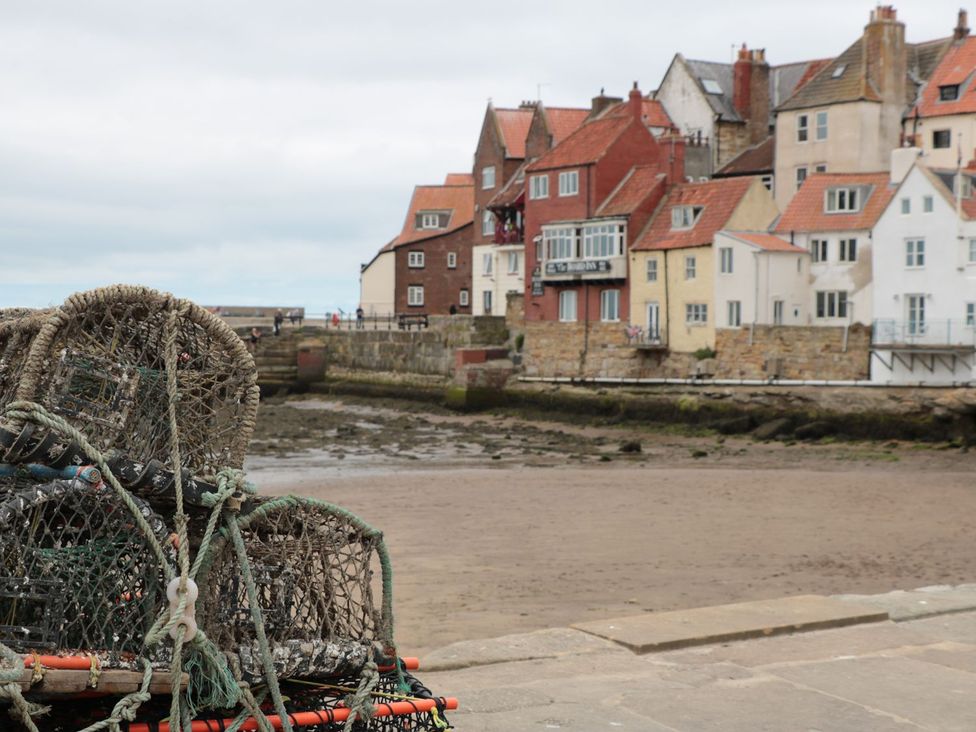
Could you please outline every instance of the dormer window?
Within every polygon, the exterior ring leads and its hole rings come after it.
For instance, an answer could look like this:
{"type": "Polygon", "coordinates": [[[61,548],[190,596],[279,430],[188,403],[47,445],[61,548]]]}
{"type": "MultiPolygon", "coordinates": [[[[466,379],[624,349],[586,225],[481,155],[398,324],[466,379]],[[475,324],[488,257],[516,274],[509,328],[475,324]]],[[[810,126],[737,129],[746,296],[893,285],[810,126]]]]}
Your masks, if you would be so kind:
{"type": "Polygon", "coordinates": [[[717,81],[710,79],[702,79],[701,82],[703,87],[707,93],[719,95],[723,93],[721,88],[717,82],[717,81]]]}
{"type": "Polygon", "coordinates": [[[956,101],[959,97],[959,84],[954,85],[945,85],[939,87],[939,101],[956,101]]]}
{"type": "Polygon", "coordinates": [[[958,194],[962,198],[970,198],[972,194],[972,180],[969,176],[961,175],[957,177],[959,178],[953,177],[953,195],[957,195],[958,184],[956,182],[957,180],[961,181],[961,189],[958,194]]]}
{"type": "Polygon", "coordinates": [[[826,191],[825,200],[825,211],[828,213],[846,213],[859,212],[861,204],[861,189],[856,187],[846,187],[844,188],[831,188],[826,191]]]}
{"type": "Polygon", "coordinates": [[[437,229],[441,228],[441,214],[437,212],[422,212],[419,217],[420,219],[419,229],[437,229]]]}
{"type": "Polygon", "coordinates": [[[696,224],[704,207],[698,206],[675,206],[672,210],[672,229],[690,229],[696,224]]]}

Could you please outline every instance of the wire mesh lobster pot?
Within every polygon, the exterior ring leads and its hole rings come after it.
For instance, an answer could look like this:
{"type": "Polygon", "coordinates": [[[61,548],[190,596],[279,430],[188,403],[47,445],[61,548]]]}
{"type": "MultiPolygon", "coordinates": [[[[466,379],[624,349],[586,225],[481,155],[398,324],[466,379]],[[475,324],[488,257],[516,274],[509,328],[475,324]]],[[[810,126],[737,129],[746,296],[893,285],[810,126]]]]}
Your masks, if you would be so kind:
{"type": "MultiPolygon", "coordinates": [[[[111,490],[79,480],[58,480],[15,492],[0,504],[0,632],[0,641],[14,651],[25,653],[71,653],[77,650],[98,655],[105,666],[125,668],[142,649],[144,637],[165,601],[163,560],[137,525],[131,512],[111,490]]],[[[134,499],[158,546],[166,546],[168,531],[160,517],[153,513],[145,502],[134,499]]]]}
{"type": "Polygon", "coordinates": [[[19,380],[33,340],[51,310],[3,309],[0,313],[0,408],[4,407],[12,398],[19,384],[19,380]]]}
{"type": "MultiPolygon", "coordinates": [[[[374,600],[374,578],[378,568],[382,575],[381,534],[334,507],[308,499],[291,497],[271,500],[238,520],[255,588],[255,595],[279,677],[315,678],[357,674],[372,657],[376,643],[383,647],[388,641],[389,599],[385,591],[379,608],[374,600]]],[[[238,654],[244,679],[254,682],[263,674],[251,600],[237,552],[225,533],[211,547],[201,594],[203,625],[208,636],[224,651],[238,654]]]]}
{"type": "MultiPolygon", "coordinates": [[[[105,454],[123,455],[138,466],[161,465],[172,471],[182,469],[195,476],[213,476],[220,468],[241,467],[253,427],[259,397],[253,360],[242,342],[222,320],[197,305],[145,287],[114,286],[73,295],[58,309],[47,316],[33,340],[13,398],[35,402],[81,431],[96,449],[105,454]],[[171,400],[175,403],[180,466],[172,465],[169,408],[171,400]],[[171,392],[167,367],[175,371],[175,394],[171,392]]],[[[144,480],[142,493],[149,494],[157,484],[144,480]]]]}

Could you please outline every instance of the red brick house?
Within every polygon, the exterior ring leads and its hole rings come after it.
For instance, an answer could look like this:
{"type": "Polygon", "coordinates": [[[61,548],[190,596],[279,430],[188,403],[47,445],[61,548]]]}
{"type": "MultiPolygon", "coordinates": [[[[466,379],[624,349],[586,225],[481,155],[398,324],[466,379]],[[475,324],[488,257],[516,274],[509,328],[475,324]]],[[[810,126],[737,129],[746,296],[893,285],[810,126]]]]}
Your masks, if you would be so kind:
{"type": "Polygon", "coordinates": [[[394,307],[396,313],[423,313],[437,315],[450,314],[452,307],[459,313],[470,313],[471,250],[472,246],[474,190],[470,177],[465,174],[451,174],[444,185],[416,186],[403,228],[399,236],[386,247],[394,252],[394,307]]]}
{"type": "Polygon", "coordinates": [[[628,114],[604,113],[587,122],[542,157],[526,166],[525,227],[527,281],[525,287],[525,320],[569,321],[627,321],[629,314],[628,277],[628,240],[641,230],[672,181],[683,179],[683,141],[671,135],[656,141],[646,124],[644,100],[635,85],[627,104],[628,114]]]}

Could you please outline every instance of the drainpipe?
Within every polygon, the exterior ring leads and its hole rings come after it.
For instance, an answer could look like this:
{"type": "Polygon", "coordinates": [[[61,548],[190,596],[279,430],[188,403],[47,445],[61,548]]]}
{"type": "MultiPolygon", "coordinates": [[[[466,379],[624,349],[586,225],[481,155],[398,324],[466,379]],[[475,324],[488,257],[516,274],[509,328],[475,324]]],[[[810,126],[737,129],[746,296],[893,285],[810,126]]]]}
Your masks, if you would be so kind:
{"type": "Polygon", "coordinates": [[[753,251],[754,263],[754,298],[753,317],[750,329],[749,342],[750,347],[754,344],[754,333],[757,322],[758,312],[759,278],[759,251],[753,251]]]}
{"type": "Polygon", "coordinates": [[[663,250],[664,272],[664,282],[665,306],[664,310],[665,320],[665,347],[670,349],[670,317],[669,294],[668,259],[668,250],[663,250]]]}
{"type": "Polygon", "coordinates": [[[589,319],[589,283],[584,281],[584,339],[583,350],[581,354],[580,365],[580,375],[585,376],[585,364],[588,353],[589,319]]]}

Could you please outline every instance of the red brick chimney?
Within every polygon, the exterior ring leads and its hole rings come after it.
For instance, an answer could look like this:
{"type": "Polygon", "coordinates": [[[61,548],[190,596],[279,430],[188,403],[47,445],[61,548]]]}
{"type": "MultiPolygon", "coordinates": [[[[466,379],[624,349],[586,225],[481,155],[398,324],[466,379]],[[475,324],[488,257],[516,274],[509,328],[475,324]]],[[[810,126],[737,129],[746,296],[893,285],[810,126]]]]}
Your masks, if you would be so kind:
{"type": "Polygon", "coordinates": [[[864,30],[863,41],[864,47],[862,55],[864,67],[862,94],[868,99],[880,94],[881,102],[904,105],[906,93],[907,55],[905,40],[905,25],[898,21],[896,11],[893,6],[878,5],[871,13],[869,22],[864,30]]]}
{"type": "Polygon", "coordinates": [[[733,106],[743,119],[749,119],[751,111],[750,107],[752,86],[751,82],[753,65],[751,55],[745,43],[743,43],[733,68],[733,106]]]}
{"type": "Polygon", "coordinates": [[[968,15],[966,9],[960,9],[958,13],[958,19],[956,28],[954,30],[954,39],[958,41],[967,38],[970,32],[970,28],[968,26],[968,15]]]}
{"type": "Polygon", "coordinates": [[[673,128],[658,138],[658,144],[662,158],[662,167],[666,173],[668,186],[685,182],[685,152],[686,140],[677,129],[673,128]]]}
{"type": "Polygon", "coordinates": [[[623,102],[622,97],[606,96],[602,87],[599,95],[591,99],[591,111],[588,117],[590,119],[598,117],[608,108],[623,102]]]}
{"type": "Polygon", "coordinates": [[[635,81],[632,88],[629,93],[628,104],[628,109],[630,113],[637,121],[642,122],[643,112],[643,98],[638,86],[638,82],[635,81]]]}

